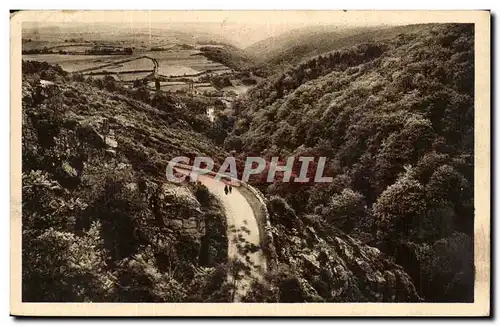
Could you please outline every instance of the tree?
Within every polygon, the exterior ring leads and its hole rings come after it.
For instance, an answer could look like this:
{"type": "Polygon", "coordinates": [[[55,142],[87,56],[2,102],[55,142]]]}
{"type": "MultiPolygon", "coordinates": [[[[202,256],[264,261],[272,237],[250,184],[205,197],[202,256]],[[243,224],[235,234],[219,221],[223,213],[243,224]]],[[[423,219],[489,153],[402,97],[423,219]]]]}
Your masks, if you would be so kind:
{"type": "Polygon", "coordinates": [[[117,264],[117,276],[120,285],[117,291],[117,301],[126,302],[184,302],[186,295],[186,289],[180,282],[175,279],[175,271],[162,272],[158,270],[156,259],[151,247],[147,246],[140,254],[136,254],[129,258],[124,259],[117,264]]]}
{"type": "Polygon", "coordinates": [[[393,234],[410,235],[412,231],[412,225],[424,214],[426,205],[424,187],[413,176],[411,169],[408,169],[395,183],[388,187],[379,197],[373,206],[373,213],[376,219],[377,224],[381,229],[393,234]]]}
{"type": "Polygon", "coordinates": [[[105,89],[111,92],[115,91],[117,88],[117,86],[116,81],[114,77],[110,75],[105,75],[103,79],[103,85],[105,89]]]}
{"type": "Polygon", "coordinates": [[[113,299],[115,280],[114,276],[110,273],[106,263],[107,252],[104,248],[102,239],[100,238],[101,226],[100,222],[95,222],[81,237],[69,232],[63,232],[50,228],[38,234],[32,230],[23,230],[23,301],[77,302],[106,301],[113,299]]]}
{"type": "Polygon", "coordinates": [[[240,137],[235,135],[231,135],[227,137],[224,142],[224,148],[227,150],[232,150],[241,151],[242,143],[242,141],[240,137]]]}
{"type": "Polygon", "coordinates": [[[442,201],[449,201],[458,204],[465,200],[464,195],[466,195],[469,187],[467,180],[457,171],[451,165],[440,165],[434,172],[430,178],[426,190],[428,191],[429,199],[435,202],[442,201]]]}
{"type": "Polygon", "coordinates": [[[389,135],[385,140],[380,149],[376,158],[375,174],[376,178],[375,182],[378,194],[386,187],[394,181],[397,174],[403,171],[405,164],[413,164],[417,163],[419,157],[423,156],[430,146],[433,134],[431,121],[418,115],[411,115],[400,130],[389,135]]]}
{"type": "Polygon", "coordinates": [[[352,231],[357,224],[365,216],[365,203],[361,194],[346,187],[340,194],[335,194],[333,195],[327,208],[326,217],[330,223],[348,232],[352,231]]]}
{"type": "Polygon", "coordinates": [[[460,302],[474,302],[474,250],[472,238],[462,233],[455,232],[450,236],[437,241],[425,252],[421,267],[423,276],[422,284],[424,285],[423,294],[427,300],[431,301],[460,302]]]}
{"type": "Polygon", "coordinates": [[[207,187],[204,185],[200,183],[197,183],[195,187],[195,195],[197,199],[200,203],[202,205],[208,205],[210,202],[211,195],[207,187]]]}
{"type": "Polygon", "coordinates": [[[425,188],[427,197],[428,204],[433,211],[438,212],[440,228],[444,227],[442,237],[447,235],[452,231],[449,229],[462,230],[467,233],[472,234],[474,220],[473,191],[465,177],[453,167],[449,165],[440,165],[434,172],[425,188]]]}

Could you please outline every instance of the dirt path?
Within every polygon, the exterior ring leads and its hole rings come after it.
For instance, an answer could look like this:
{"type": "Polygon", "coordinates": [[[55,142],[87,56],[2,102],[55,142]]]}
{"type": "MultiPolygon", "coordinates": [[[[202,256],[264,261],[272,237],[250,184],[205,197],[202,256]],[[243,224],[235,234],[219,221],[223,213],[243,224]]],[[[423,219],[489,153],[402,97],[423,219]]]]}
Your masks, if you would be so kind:
{"type": "MultiPolygon", "coordinates": [[[[230,261],[236,262],[232,265],[238,265],[237,274],[235,270],[229,276],[229,280],[235,283],[235,288],[234,301],[238,303],[248,290],[252,280],[261,278],[266,268],[266,261],[260,245],[259,228],[251,206],[244,195],[240,192],[236,186],[233,186],[232,193],[226,195],[224,191],[225,183],[217,180],[213,176],[207,175],[199,175],[198,180],[208,188],[210,192],[220,200],[224,207],[226,215],[228,227],[227,233],[228,237],[228,254],[230,261]]],[[[190,171],[178,168],[175,168],[176,171],[185,174],[191,173],[190,171]]]]}

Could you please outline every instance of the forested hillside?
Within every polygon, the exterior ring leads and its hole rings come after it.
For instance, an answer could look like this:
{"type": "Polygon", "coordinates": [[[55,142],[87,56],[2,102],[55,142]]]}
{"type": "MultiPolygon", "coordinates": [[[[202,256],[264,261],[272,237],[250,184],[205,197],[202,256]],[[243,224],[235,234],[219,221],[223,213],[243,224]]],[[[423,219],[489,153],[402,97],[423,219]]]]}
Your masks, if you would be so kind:
{"type": "Polygon", "coordinates": [[[150,95],[146,90],[126,90],[112,79],[96,80],[65,72],[56,66],[30,61],[23,62],[22,109],[22,213],[23,301],[80,302],[175,302],[230,301],[227,279],[227,243],[225,214],[218,200],[202,186],[193,184],[177,185],[167,182],[165,175],[166,162],[175,156],[200,154],[217,158],[226,154],[198,131],[210,129],[204,106],[195,99],[185,99],[159,94],[150,95]]]}
{"type": "MultiPolygon", "coordinates": [[[[372,31],[380,31],[380,27],[375,28],[365,27],[348,27],[347,26],[318,26],[301,28],[292,30],[273,37],[268,38],[255,43],[246,48],[245,52],[256,58],[260,58],[262,62],[272,65],[287,64],[294,64],[308,58],[334,49],[341,48],[347,44],[355,44],[360,41],[359,36],[372,31]]],[[[374,37],[370,33],[368,37],[374,37]]]]}
{"type": "Polygon", "coordinates": [[[418,24],[413,25],[395,26],[358,27],[334,26],[320,26],[303,28],[290,31],[271,38],[265,39],[245,48],[246,53],[250,56],[254,57],[258,66],[269,71],[275,70],[285,67],[290,67],[321,54],[327,52],[353,46],[365,42],[376,42],[395,37],[403,33],[416,33],[427,29],[426,25],[418,24]]]}
{"type": "MultiPolygon", "coordinates": [[[[239,266],[228,259],[227,215],[218,199],[203,186],[194,184],[176,185],[165,180],[165,168],[169,160],[176,156],[208,156],[220,163],[228,154],[211,141],[220,142],[224,136],[221,126],[229,128],[232,120],[220,114],[215,124],[210,124],[205,112],[209,99],[202,97],[183,97],[148,91],[143,88],[126,89],[110,78],[94,79],[67,73],[56,66],[30,61],[23,63],[22,221],[23,261],[23,301],[39,302],[231,302],[235,284],[228,281],[228,276],[239,266]]],[[[324,290],[317,292],[306,282],[297,283],[284,263],[277,269],[268,269],[261,283],[242,300],[264,302],[343,301],[420,301],[408,274],[379,251],[363,244],[340,231],[334,229],[336,236],[326,242],[317,242],[316,231],[308,226],[309,233],[296,233],[294,238],[277,238],[269,247],[288,248],[287,257],[298,257],[305,262],[296,265],[305,271],[325,269],[325,276],[315,282],[324,290]],[[314,254],[319,250],[323,253],[319,264],[314,254]],[[303,243],[311,243],[311,251],[304,250],[303,243]],[[342,255],[330,262],[330,255],[342,255]]],[[[269,204],[273,222],[280,231],[297,220],[294,212],[279,198],[270,198],[269,204]]],[[[312,225],[322,222],[311,220],[312,225]]]]}
{"type": "MultiPolygon", "coordinates": [[[[335,300],[330,287],[327,292],[319,280],[332,284],[332,276],[319,274],[322,269],[308,269],[289,259],[294,256],[289,250],[314,252],[318,242],[332,245],[340,231],[356,239],[379,249],[405,268],[421,297],[427,301],[472,301],[474,276],[473,257],[474,195],[474,25],[440,24],[403,28],[391,37],[370,42],[368,38],[346,39],[352,46],[320,55],[261,82],[234,105],[236,119],[233,130],[225,142],[226,149],[238,152],[242,156],[328,156],[326,174],[334,177],[334,182],[325,184],[255,183],[277,204],[269,208],[273,215],[274,234],[280,244],[277,252],[282,268],[288,268],[288,275],[311,286],[325,300],[335,300]],[[303,232],[310,227],[315,231],[299,249],[294,239],[296,232],[303,232]],[[296,223],[288,224],[290,215],[296,223]]],[[[334,261],[335,253],[324,255],[325,264],[334,261]]],[[[294,60],[285,55],[280,60],[294,60]]]]}
{"type": "Polygon", "coordinates": [[[241,164],[248,156],[279,157],[284,161],[290,156],[328,157],[324,175],[334,177],[331,183],[287,183],[255,177],[249,181],[267,197],[255,204],[270,217],[260,244],[269,263],[242,301],[253,302],[360,302],[473,301],[474,265],[474,26],[465,24],[431,24],[381,28],[357,28],[319,33],[308,30],[254,45],[255,54],[230,47],[207,46],[202,55],[235,69],[250,90],[236,99],[150,89],[143,79],[127,85],[105,75],[103,79],[68,73],[44,62],[23,61],[22,102],[22,215],[23,301],[82,302],[230,302],[235,285],[227,280],[235,264],[228,260],[228,224],[222,202],[203,185],[194,183],[174,184],[166,180],[165,171],[168,161],[177,156],[208,156],[219,166],[227,156],[235,156],[241,164]]]}

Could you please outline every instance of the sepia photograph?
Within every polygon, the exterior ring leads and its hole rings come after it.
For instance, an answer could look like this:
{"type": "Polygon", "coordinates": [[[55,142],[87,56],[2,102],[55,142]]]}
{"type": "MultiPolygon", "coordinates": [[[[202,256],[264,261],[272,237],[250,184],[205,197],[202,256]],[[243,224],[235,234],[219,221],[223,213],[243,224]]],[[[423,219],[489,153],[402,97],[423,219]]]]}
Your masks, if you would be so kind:
{"type": "Polygon", "coordinates": [[[12,202],[11,221],[11,313],[22,315],[158,315],[287,315],[343,316],[402,315],[487,316],[490,309],[490,11],[386,11],[79,11],[19,11],[11,13],[11,122],[12,202]]]}

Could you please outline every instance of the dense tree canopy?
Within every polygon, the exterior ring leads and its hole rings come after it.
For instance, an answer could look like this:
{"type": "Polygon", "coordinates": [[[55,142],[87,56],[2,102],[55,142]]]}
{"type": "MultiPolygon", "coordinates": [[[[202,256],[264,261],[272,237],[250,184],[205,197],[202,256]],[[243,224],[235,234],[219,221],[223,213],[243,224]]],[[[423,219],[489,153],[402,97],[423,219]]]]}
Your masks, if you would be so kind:
{"type": "MultiPolygon", "coordinates": [[[[306,184],[299,189],[293,184],[272,185],[256,183],[265,193],[282,196],[298,214],[319,214],[324,220],[381,249],[391,256],[395,254],[401,243],[410,242],[417,246],[437,248],[453,261],[457,259],[451,251],[454,231],[469,237],[473,235],[474,67],[474,31],[472,25],[433,24],[418,26],[383,40],[360,44],[316,56],[263,81],[235,104],[237,117],[232,134],[228,136],[227,144],[236,144],[242,155],[265,155],[270,151],[283,158],[305,152],[328,157],[328,169],[334,178],[332,184],[322,186],[306,184]]],[[[454,291],[457,300],[470,300],[474,274],[462,272],[458,263],[451,263],[446,272],[437,272],[442,281],[461,288],[454,291]]],[[[432,295],[421,288],[423,296],[433,300],[449,300],[448,289],[435,290],[432,295]]],[[[431,264],[426,256],[417,265],[399,260],[410,273],[431,264]]],[[[468,261],[473,261],[472,251],[464,251],[468,261]]]]}

